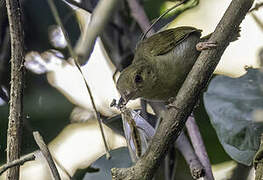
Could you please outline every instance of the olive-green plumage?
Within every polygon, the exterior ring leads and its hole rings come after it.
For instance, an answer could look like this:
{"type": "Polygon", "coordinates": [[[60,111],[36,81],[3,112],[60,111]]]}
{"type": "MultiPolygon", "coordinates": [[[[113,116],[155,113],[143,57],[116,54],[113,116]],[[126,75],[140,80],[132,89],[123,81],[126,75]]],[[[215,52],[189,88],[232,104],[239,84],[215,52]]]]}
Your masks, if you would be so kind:
{"type": "Polygon", "coordinates": [[[180,27],[163,31],[153,35],[149,38],[142,41],[137,45],[134,59],[131,65],[122,71],[117,82],[117,88],[126,104],[130,99],[135,99],[139,97],[150,100],[166,101],[171,97],[175,97],[186,77],[192,68],[200,52],[196,50],[196,44],[202,41],[201,36],[201,30],[191,27],[180,27]]]}

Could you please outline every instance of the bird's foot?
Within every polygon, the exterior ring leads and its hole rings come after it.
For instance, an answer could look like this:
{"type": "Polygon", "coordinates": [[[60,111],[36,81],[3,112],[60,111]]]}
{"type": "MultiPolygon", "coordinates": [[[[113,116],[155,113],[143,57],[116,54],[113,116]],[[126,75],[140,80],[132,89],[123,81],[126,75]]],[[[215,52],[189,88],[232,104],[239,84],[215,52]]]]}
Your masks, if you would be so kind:
{"type": "Polygon", "coordinates": [[[209,50],[214,48],[217,47],[217,43],[209,41],[204,41],[206,42],[201,42],[197,43],[196,47],[197,51],[209,50]]]}
{"type": "Polygon", "coordinates": [[[171,104],[166,105],[166,108],[169,109],[173,108],[177,110],[178,112],[183,110],[179,108],[178,107],[171,103],[171,104]]]}
{"type": "Polygon", "coordinates": [[[171,97],[168,99],[168,103],[170,103],[167,105],[171,104],[177,99],[175,97],[171,97]]]}
{"type": "Polygon", "coordinates": [[[120,110],[124,109],[126,104],[123,103],[123,98],[120,98],[119,102],[117,103],[116,99],[113,99],[110,105],[110,107],[114,107],[120,110]]]}
{"type": "Polygon", "coordinates": [[[166,106],[167,109],[173,108],[179,111],[181,111],[181,109],[175,106],[173,103],[176,99],[175,97],[170,97],[168,100],[168,104],[166,106]]]}

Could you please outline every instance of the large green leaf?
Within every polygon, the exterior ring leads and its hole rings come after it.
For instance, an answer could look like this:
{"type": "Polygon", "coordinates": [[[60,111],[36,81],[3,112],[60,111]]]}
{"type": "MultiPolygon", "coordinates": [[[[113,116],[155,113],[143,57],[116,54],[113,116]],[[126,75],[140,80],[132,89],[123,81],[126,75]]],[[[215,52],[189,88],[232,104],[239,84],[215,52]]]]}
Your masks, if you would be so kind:
{"type": "Polygon", "coordinates": [[[263,94],[262,89],[263,81],[263,74],[259,70],[253,69],[248,69],[248,73],[240,78],[232,78],[224,76],[218,76],[213,79],[210,84],[207,91],[204,95],[204,103],[212,124],[215,129],[219,139],[226,152],[235,160],[246,165],[250,165],[256,152],[258,149],[260,142],[260,136],[263,131],[263,122],[255,122],[252,118],[252,114],[254,110],[263,109],[263,94]]]}

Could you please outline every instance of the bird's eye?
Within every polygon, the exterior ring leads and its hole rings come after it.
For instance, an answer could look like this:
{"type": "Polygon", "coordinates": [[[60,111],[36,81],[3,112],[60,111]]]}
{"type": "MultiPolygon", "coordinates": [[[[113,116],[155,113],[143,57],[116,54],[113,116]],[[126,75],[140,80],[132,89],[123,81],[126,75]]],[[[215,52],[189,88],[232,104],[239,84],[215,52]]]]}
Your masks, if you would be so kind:
{"type": "Polygon", "coordinates": [[[142,76],[138,75],[136,75],[134,81],[136,83],[141,83],[143,81],[142,76]]]}

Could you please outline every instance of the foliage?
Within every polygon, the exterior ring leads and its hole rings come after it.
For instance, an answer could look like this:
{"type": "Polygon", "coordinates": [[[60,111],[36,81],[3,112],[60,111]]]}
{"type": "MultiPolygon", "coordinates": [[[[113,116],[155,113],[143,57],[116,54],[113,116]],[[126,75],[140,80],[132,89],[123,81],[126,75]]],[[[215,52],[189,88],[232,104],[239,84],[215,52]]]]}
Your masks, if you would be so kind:
{"type": "Polygon", "coordinates": [[[263,108],[263,95],[262,86],[263,74],[258,70],[249,68],[247,74],[241,77],[236,79],[224,76],[216,76],[210,83],[208,89],[204,96],[204,103],[212,124],[216,131],[219,139],[226,152],[235,160],[246,165],[251,165],[253,157],[258,149],[260,142],[260,137],[263,130],[263,122],[256,122],[253,118],[253,113],[257,110],[263,108]]]}

